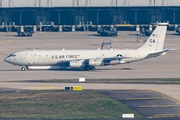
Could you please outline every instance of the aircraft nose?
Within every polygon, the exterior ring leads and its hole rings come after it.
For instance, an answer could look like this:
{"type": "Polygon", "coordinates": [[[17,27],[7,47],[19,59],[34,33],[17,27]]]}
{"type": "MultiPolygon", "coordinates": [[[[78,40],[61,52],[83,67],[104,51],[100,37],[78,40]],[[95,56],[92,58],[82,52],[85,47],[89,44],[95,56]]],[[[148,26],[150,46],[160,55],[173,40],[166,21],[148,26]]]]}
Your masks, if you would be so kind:
{"type": "Polygon", "coordinates": [[[4,58],[4,61],[7,62],[7,58],[4,58]]]}
{"type": "Polygon", "coordinates": [[[4,58],[5,63],[6,62],[9,62],[8,57],[4,58]]]}

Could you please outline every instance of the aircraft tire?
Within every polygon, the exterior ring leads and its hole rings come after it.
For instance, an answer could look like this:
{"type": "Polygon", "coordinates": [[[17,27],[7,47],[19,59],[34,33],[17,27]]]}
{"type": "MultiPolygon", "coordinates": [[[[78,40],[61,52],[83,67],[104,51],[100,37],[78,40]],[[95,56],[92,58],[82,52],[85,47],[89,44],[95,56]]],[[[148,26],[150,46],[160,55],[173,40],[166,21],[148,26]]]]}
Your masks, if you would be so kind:
{"type": "Polygon", "coordinates": [[[91,69],[90,66],[86,66],[86,67],[82,69],[88,71],[91,69]]]}
{"type": "Polygon", "coordinates": [[[97,69],[93,66],[88,66],[82,69],[87,71],[91,70],[93,70],[97,69]]]}
{"type": "Polygon", "coordinates": [[[25,71],[27,69],[25,67],[21,67],[21,71],[25,71]]]}
{"type": "Polygon", "coordinates": [[[93,66],[89,69],[93,70],[97,69],[93,66]]]}

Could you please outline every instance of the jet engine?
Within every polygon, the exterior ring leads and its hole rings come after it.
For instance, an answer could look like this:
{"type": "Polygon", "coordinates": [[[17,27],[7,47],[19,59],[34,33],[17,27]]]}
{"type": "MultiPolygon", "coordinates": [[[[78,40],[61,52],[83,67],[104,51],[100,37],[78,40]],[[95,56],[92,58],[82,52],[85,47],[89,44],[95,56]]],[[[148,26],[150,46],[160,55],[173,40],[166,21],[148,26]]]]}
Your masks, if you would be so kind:
{"type": "Polygon", "coordinates": [[[104,66],[105,64],[103,61],[103,59],[90,59],[89,62],[89,66],[104,66]]]}
{"type": "Polygon", "coordinates": [[[79,68],[80,67],[84,68],[85,66],[84,60],[80,60],[82,61],[70,61],[70,62],[69,66],[72,67],[79,68]]]}

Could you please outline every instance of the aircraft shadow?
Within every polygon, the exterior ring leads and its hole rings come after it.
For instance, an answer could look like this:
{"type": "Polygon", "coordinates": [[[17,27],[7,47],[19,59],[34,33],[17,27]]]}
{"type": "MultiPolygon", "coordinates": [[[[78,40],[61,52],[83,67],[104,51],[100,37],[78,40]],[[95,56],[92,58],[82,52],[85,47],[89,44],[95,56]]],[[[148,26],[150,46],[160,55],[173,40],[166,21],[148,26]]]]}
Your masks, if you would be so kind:
{"type": "Polygon", "coordinates": [[[104,37],[118,37],[116,36],[102,36],[98,34],[86,34],[87,36],[91,36],[104,37]]]}
{"type": "Polygon", "coordinates": [[[86,70],[75,68],[67,68],[67,69],[53,70],[50,71],[94,71],[107,70],[107,71],[110,70],[134,70],[130,68],[125,68],[111,69],[106,69],[100,68],[93,70],[86,70]]]}
{"type": "Polygon", "coordinates": [[[127,35],[134,36],[138,36],[138,34],[129,34],[127,35]]]}
{"type": "Polygon", "coordinates": [[[4,36],[10,37],[14,37],[16,35],[6,35],[4,36]]]}
{"type": "Polygon", "coordinates": [[[6,35],[4,36],[11,37],[33,37],[31,36],[24,36],[12,35],[6,35]]]}
{"type": "MultiPolygon", "coordinates": [[[[138,36],[141,37],[139,36],[145,37],[141,35],[143,34],[129,34],[127,35],[134,36],[138,36]]],[[[146,35],[147,38],[151,36],[146,35]]]]}
{"type": "MultiPolygon", "coordinates": [[[[107,71],[110,70],[134,70],[130,68],[125,68],[111,69],[101,69],[89,70],[85,70],[77,68],[66,68],[68,69],[64,69],[50,70],[26,70],[29,71],[94,71],[107,70],[107,71]]],[[[22,70],[0,70],[1,71],[20,71],[22,70]]],[[[24,71],[22,71],[22,72],[23,72],[24,71]]]]}
{"type": "Polygon", "coordinates": [[[127,68],[121,68],[117,69],[95,69],[98,70],[133,70],[135,69],[127,68]]]}
{"type": "Polygon", "coordinates": [[[169,34],[172,35],[180,36],[180,34],[169,34]]]}
{"type": "Polygon", "coordinates": [[[33,37],[31,36],[22,36],[14,35],[14,37],[33,37]]]}
{"type": "Polygon", "coordinates": [[[1,71],[22,71],[20,70],[0,70],[1,71]]]}

